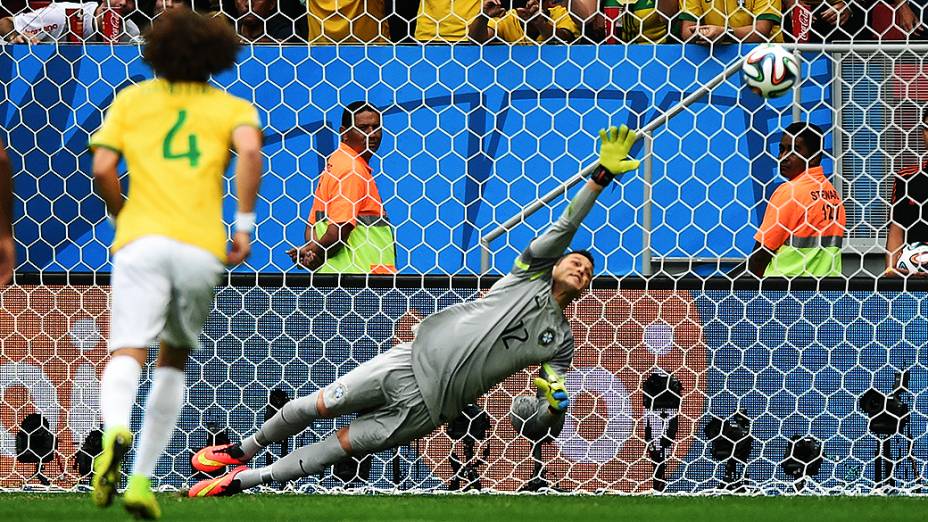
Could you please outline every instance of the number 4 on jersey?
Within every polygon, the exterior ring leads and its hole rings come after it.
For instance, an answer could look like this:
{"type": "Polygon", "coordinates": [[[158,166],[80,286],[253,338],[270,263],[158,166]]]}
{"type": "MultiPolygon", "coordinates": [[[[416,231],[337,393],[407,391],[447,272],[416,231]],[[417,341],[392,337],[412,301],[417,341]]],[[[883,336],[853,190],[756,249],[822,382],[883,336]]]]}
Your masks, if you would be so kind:
{"type": "Polygon", "coordinates": [[[163,142],[163,158],[170,160],[188,159],[191,167],[197,167],[201,154],[197,145],[198,141],[197,135],[192,133],[187,136],[187,151],[182,151],[174,152],[172,144],[177,134],[185,122],[187,115],[187,111],[183,109],[179,111],[177,120],[167,134],[163,142]]]}

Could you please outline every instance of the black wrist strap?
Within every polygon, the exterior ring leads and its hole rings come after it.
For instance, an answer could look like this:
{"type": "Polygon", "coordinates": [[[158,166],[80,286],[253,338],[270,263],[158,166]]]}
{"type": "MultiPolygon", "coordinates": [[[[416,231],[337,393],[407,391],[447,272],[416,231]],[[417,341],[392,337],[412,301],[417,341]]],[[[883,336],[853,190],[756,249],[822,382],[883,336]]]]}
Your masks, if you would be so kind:
{"type": "Polygon", "coordinates": [[[604,187],[608,186],[613,180],[616,176],[603,166],[599,166],[592,176],[591,179],[596,183],[604,187]]]}

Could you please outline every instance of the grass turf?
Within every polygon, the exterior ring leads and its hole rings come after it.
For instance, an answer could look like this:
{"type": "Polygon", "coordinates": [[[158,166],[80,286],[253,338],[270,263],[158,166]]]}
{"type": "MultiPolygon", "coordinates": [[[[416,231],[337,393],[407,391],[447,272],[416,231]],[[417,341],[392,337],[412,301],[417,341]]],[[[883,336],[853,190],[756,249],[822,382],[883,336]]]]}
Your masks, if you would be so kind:
{"type": "MultiPolygon", "coordinates": [[[[159,497],[165,521],[205,521],[230,522],[240,520],[259,522],[279,520],[319,521],[342,520],[417,520],[489,522],[493,521],[520,522],[528,520],[551,522],[574,520],[604,521],[623,520],[637,522],[678,520],[687,522],[836,521],[924,521],[928,512],[928,498],[892,497],[648,497],[588,496],[584,497],[459,495],[418,496],[247,495],[233,497],[191,500],[174,495],[164,494],[159,497]]],[[[0,520],[6,522],[19,521],[132,520],[123,509],[119,498],[107,511],[92,506],[89,495],[67,494],[0,493],[0,520]]]]}

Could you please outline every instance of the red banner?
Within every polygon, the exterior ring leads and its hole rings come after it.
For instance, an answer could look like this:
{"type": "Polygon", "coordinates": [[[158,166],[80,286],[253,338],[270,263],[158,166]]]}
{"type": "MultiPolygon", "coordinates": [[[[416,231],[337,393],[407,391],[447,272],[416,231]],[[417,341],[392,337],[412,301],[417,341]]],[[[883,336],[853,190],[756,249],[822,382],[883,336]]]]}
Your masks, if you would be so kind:
{"type": "Polygon", "coordinates": [[[35,476],[36,465],[16,462],[15,437],[24,418],[31,413],[39,413],[48,420],[50,430],[58,439],[57,457],[43,467],[43,473],[53,484],[66,487],[74,486],[78,479],[74,458],[86,435],[100,425],[98,400],[99,376],[107,353],[105,343],[108,324],[108,289],[97,287],[25,287],[8,287],[0,293],[3,308],[0,312],[0,339],[2,346],[0,353],[0,487],[21,487],[26,484],[39,484],[35,476]]]}

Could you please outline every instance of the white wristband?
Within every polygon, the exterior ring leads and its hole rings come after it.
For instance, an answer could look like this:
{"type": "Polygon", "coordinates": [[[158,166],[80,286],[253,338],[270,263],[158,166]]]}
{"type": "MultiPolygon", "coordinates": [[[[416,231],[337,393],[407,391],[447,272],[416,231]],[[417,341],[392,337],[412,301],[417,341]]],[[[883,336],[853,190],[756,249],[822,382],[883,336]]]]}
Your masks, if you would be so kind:
{"type": "Polygon", "coordinates": [[[235,232],[253,233],[256,225],[256,214],[253,212],[247,213],[237,212],[235,216],[235,232]]]}

